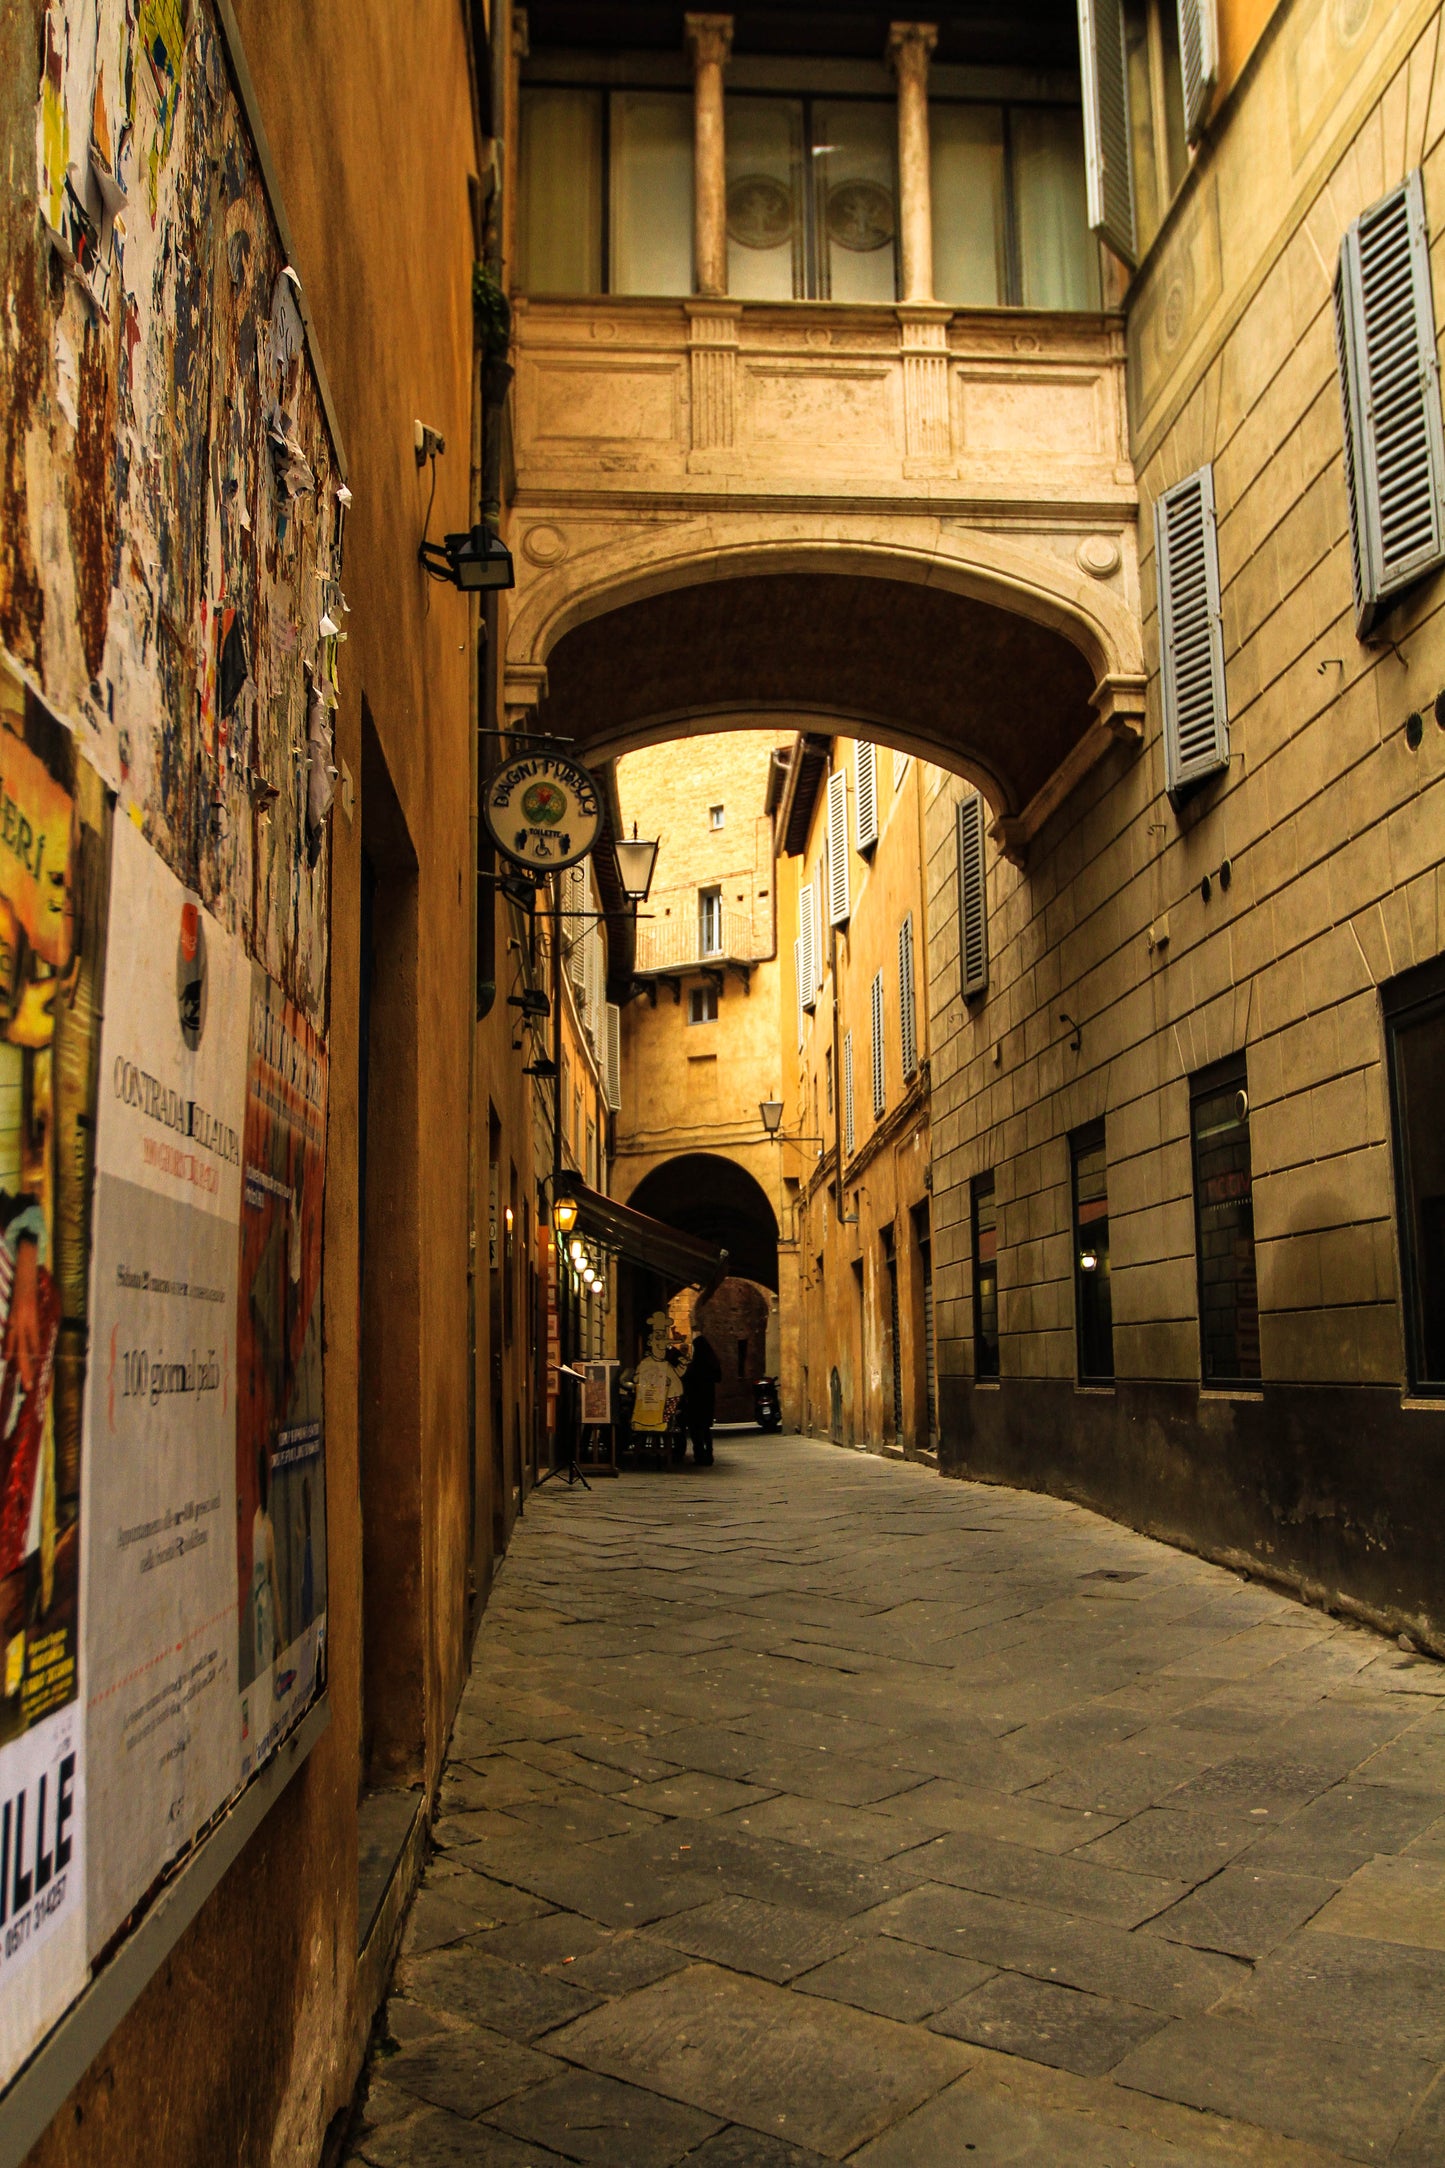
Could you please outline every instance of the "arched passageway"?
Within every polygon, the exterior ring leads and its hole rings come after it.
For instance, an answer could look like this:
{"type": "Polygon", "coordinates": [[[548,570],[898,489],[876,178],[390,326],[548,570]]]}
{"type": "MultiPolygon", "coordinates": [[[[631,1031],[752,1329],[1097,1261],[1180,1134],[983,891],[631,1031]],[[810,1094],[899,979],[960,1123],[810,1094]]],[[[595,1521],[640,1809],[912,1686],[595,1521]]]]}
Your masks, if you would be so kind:
{"type": "MultiPolygon", "coordinates": [[[[684,1233],[718,1244],[728,1252],[729,1281],[747,1280],[776,1295],[779,1284],[777,1216],[763,1188],[743,1167],[717,1153],[684,1152],[654,1168],[636,1185],[626,1202],[634,1209],[684,1233]]],[[[644,1321],[652,1309],[665,1306],[669,1290],[643,1266],[626,1266],[619,1284],[619,1350],[624,1363],[630,1361],[644,1321]]]]}
{"type": "Polygon", "coordinates": [[[761,1185],[746,1170],[719,1154],[696,1152],[681,1154],[654,1168],[638,1183],[627,1200],[632,1207],[680,1231],[726,1248],[730,1274],[751,1279],[775,1292],[778,1286],[778,1226],[774,1209],[761,1185]]]}
{"type": "Polygon", "coordinates": [[[720,718],[772,729],[818,717],[919,750],[974,775],[999,815],[1016,815],[1031,803],[1094,727],[1095,668],[1069,637],[995,603],[906,580],[837,573],[781,571],[678,587],[610,610],[567,631],[549,656],[547,692],[538,709],[538,726],[587,747],[617,747],[646,738],[717,728],[720,718]]]}

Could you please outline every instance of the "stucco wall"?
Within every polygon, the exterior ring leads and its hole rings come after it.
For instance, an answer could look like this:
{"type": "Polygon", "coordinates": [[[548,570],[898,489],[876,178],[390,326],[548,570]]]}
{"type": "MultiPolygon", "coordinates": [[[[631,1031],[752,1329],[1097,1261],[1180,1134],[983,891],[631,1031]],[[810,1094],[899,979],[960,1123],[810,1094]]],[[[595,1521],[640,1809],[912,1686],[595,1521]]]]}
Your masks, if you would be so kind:
{"type": "MultiPolygon", "coordinates": [[[[875,775],[879,838],[869,851],[857,850],[857,744],[842,737],[834,740],[830,766],[847,777],[850,917],[833,938],[824,899],[824,978],[798,1044],[796,986],[790,942],[779,1018],[794,1126],[822,1138],[822,1147],[797,1152],[789,1167],[801,1177],[793,1194],[799,1280],[797,1343],[784,1368],[784,1396],[790,1418],[849,1443],[930,1450],[923,1362],[923,1294],[919,1240],[929,1215],[928,959],[923,878],[923,805],[931,770],[914,758],[900,765],[887,746],[877,748],[875,775]],[[904,1077],[900,1023],[899,928],[908,913],[913,916],[918,1069],[904,1077]],[[871,1074],[871,986],[882,973],[885,1112],[874,1116],[871,1074]],[[853,1152],[849,1154],[843,1112],[843,1038],[853,1037],[853,1152]],[[898,1278],[898,1359],[896,1375],[887,1243],[898,1278]],[[841,1220],[836,1174],[838,1137],[844,1151],[841,1220]],[[835,1066],[835,1108],[829,1109],[829,1065],[835,1066]],[[841,1408],[831,1392],[836,1369],[841,1408]]],[[[818,788],[801,854],[778,861],[788,926],[796,930],[800,891],[818,882],[827,824],[826,781],[818,788]]]]}

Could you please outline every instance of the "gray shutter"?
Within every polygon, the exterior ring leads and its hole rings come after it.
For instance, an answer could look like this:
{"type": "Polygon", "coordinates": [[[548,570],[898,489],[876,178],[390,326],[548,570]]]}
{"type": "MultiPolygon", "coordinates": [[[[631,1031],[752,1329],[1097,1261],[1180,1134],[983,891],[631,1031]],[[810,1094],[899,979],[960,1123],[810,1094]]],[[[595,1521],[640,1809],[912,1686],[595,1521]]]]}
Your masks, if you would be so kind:
{"type": "Polygon", "coordinates": [[[584,945],[585,919],[580,915],[587,909],[587,874],[584,862],[567,869],[562,883],[563,937],[567,948],[569,973],[573,985],[579,1011],[585,1013],[586,1001],[586,961],[584,945]]]}
{"type": "Polygon", "coordinates": [[[843,1138],[845,1159],[852,1158],[855,1148],[854,1073],[853,1039],[851,1029],[843,1037],[843,1138]]]}
{"type": "Polygon", "coordinates": [[[797,994],[797,1027],[798,1047],[801,1052],[805,1042],[805,1003],[804,998],[805,976],[804,940],[800,937],[794,940],[795,977],[797,994]]]}
{"type": "Polygon", "coordinates": [[[849,842],[847,828],[847,773],[841,770],[830,776],[828,786],[828,912],[830,924],[835,926],[846,923],[849,916],[849,842]]]}
{"type": "Polygon", "coordinates": [[[1390,598],[1445,558],[1445,452],[1424,198],[1419,170],[1360,217],[1343,237],[1336,279],[1335,301],[1358,633],[1365,636],[1390,598]]]}
{"type": "Polygon", "coordinates": [[[976,792],[959,803],[957,819],[957,844],[960,928],[960,991],[965,997],[981,993],[988,985],[988,939],[986,878],[984,853],[984,801],[976,792]]]}
{"type": "Polygon", "coordinates": [[[899,969],[900,1024],[903,1075],[905,1079],[912,1078],[918,1068],[914,967],[913,921],[909,912],[900,926],[898,941],[899,969]]]}
{"type": "Polygon", "coordinates": [[[1229,740],[1212,467],[1207,465],[1163,493],[1155,505],[1156,571],[1158,587],[1166,786],[1171,793],[1228,766],[1229,740]]]}
{"type": "Polygon", "coordinates": [[[1134,265],[1137,259],[1123,0],[1078,0],[1088,218],[1090,225],[1127,264],[1134,265]]]}
{"type": "Polygon", "coordinates": [[[1218,32],[1216,0],[1178,0],[1179,43],[1187,138],[1191,144],[1199,139],[1207,118],[1218,73],[1218,32]]]}
{"type": "Polygon", "coordinates": [[[811,1009],[815,1003],[818,978],[814,952],[815,920],[814,887],[807,883],[800,891],[799,908],[800,937],[797,945],[801,952],[798,975],[799,997],[804,1008],[811,1009]]]}
{"type": "Polygon", "coordinates": [[[605,1035],[606,1051],[605,1070],[607,1103],[612,1112],[621,1111],[620,1005],[608,1003],[606,1007],[606,1030],[605,1035]]]}
{"type": "Polygon", "coordinates": [[[876,845],[878,838],[876,771],[876,749],[871,742],[858,742],[856,748],[856,794],[855,817],[857,850],[864,854],[876,845]]]}
{"type": "Polygon", "coordinates": [[[886,1103],[884,988],[882,971],[874,976],[870,991],[871,1029],[872,1101],[874,1120],[880,1119],[885,1111],[886,1103]]]}

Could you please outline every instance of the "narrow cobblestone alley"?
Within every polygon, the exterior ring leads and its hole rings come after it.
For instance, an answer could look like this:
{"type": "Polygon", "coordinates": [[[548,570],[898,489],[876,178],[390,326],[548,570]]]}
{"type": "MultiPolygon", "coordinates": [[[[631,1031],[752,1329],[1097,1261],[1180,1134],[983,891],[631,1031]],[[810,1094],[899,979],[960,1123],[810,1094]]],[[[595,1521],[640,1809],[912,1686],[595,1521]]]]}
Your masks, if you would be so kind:
{"type": "Polygon", "coordinates": [[[485,1618],[453,1741],[430,1869],[416,1901],[350,2158],[377,2168],[543,2168],[569,2160],[632,2168],[800,2168],[843,2159],[875,2168],[1166,2168],[1368,2160],[1428,2168],[1445,2158],[1445,1670],[1375,1635],[1049,1498],[955,1482],[815,1442],[722,1436],[715,1468],[535,1496],[485,1618]]]}

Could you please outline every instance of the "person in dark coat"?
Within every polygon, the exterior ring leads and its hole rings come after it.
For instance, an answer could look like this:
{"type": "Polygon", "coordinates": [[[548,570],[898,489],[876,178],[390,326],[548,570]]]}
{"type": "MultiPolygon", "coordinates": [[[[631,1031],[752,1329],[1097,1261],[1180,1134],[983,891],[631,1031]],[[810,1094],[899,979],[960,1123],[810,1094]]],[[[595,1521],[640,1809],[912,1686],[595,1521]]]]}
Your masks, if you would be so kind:
{"type": "Polygon", "coordinates": [[[694,1337],[691,1357],[683,1376],[683,1420],[692,1443],[695,1462],[700,1465],[711,1464],[713,1457],[712,1429],[715,1415],[716,1389],[722,1375],[721,1363],[711,1345],[701,1332],[694,1337]]]}

